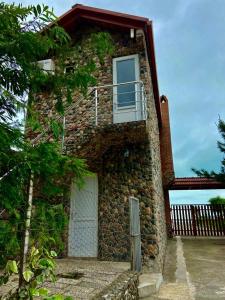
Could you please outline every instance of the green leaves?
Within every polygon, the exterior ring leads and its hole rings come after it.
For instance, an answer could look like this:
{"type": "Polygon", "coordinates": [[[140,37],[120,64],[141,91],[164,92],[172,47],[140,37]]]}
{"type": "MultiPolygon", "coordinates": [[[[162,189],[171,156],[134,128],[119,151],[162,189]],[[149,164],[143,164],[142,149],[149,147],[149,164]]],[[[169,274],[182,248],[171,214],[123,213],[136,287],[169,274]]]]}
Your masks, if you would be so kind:
{"type": "Polygon", "coordinates": [[[57,253],[55,251],[51,250],[50,253],[51,257],[54,257],[52,258],[57,257],[57,253]]]}
{"type": "Polygon", "coordinates": [[[96,53],[102,65],[104,63],[104,59],[106,55],[112,55],[115,50],[112,39],[109,33],[105,32],[102,32],[94,34],[91,37],[92,45],[94,46],[95,50],[96,53]]]}
{"type": "Polygon", "coordinates": [[[48,289],[44,288],[39,288],[41,289],[38,289],[39,296],[43,296],[41,297],[47,296],[49,292],[48,289]]]}
{"type": "Polygon", "coordinates": [[[35,198],[34,202],[35,208],[34,217],[33,221],[31,225],[31,232],[33,232],[31,239],[31,243],[36,241],[36,245],[41,248],[43,247],[47,249],[52,249],[48,256],[53,258],[57,256],[57,253],[61,254],[64,249],[65,244],[63,240],[63,234],[67,224],[68,224],[68,218],[64,208],[62,204],[53,204],[49,205],[49,204],[39,200],[35,198]],[[54,248],[57,252],[53,251],[54,248]]]}
{"type": "MultiPolygon", "coordinates": [[[[0,96],[0,177],[9,171],[14,170],[0,182],[0,207],[6,210],[8,218],[7,222],[0,222],[0,264],[5,264],[7,258],[18,257],[21,247],[27,197],[27,188],[30,169],[35,173],[35,186],[40,186],[34,202],[35,211],[32,212],[31,229],[31,239],[29,247],[33,245],[55,250],[60,254],[64,248],[62,236],[68,220],[64,207],[60,202],[68,192],[70,183],[68,178],[74,178],[80,187],[83,182],[83,177],[89,174],[85,160],[70,156],[62,155],[59,142],[62,131],[62,123],[56,121],[54,116],[63,115],[66,107],[73,102],[75,93],[81,93],[86,94],[88,87],[96,84],[95,73],[97,69],[96,61],[104,62],[104,56],[112,52],[110,35],[103,33],[86,36],[74,45],[71,38],[65,30],[57,25],[57,19],[52,9],[45,5],[28,6],[0,3],[0,88],[2,92],[0,96]],[[26,110],[26,128],[25,133],[31,140],[43,131],[42,140],[33,145],[26,140],[21,125],[14,122],[14,117],[22,110],[26,110]],[[54,73],[41,71],[36,61],[52,58],[56,66],[54,73]],[[69,60],[74,64],[73,72],[65,74],[65,68],[69,60]],[[44,101],[45,109],[40,107],[44,101]]],[[[43,281],[45,277],[41,271],[51,269],[51,273],[54,267],[50,260],[57,255],[54,251],[44,255],[36,249],[32,249],[29,268],[24,275],[28,283],[43,281]],[[37,275],[37,269],[41,274],[37,275]]]]}
{"type": "Polygon", "coordinates": [[[30,255],[33,260],[34,258],[34,257],[38,256],[40,252],[39,251],[37,248],[33,247],[32,246],[30,255]]]}
{"type": "Polygon", "coordinates": [[[32,297],[36,297],[40,296],[39,290],[36,288],[30,288],[29,290],[30,294],[32,297]]]}
{"type": "Polygon", "coordinates": [[[39,264],[40,268],[47,269],[47,268],[52,270],[53,268],[54,270],[55,264],[51,259],[47,258],[43,258],[39,260],[39,264]]]}
{"type": "Polygon", "coordinates": [[[12,260],[9,260],[6,265],[5,270],[8,274],[16,273],[16,274],[18,273],[18,269],[16,261],[12,260]]]}
{"type": "Polygon", "coordinates": [[[9,279],[9,278],[12,274],[16,274],[18,273],[18,269],[16,261],[12,260],[8,260],[8,261],[5,267],[3,275],[0,276],[0,286],[7,283],[9,279]]]}
{"type": "Polygon", "coordinates": [[[218,196],[214,197],[213,197],[208,200],[211,205],[223,204],[224,206],[225,202],[225,198],[218,196]]]}
{"type": "Polygon", "coordinates": [[[69,42],[70,39],[67,33],[61,28],[56,25],[43,33],[39,32],[51,22],[56,22],[57,18],[54,14],[52,9],[45,5],[41,5],[24,7],[21,5],[17,6],[16,4],[9,5],[2,2],[0,6],[0,88],[5,92],[0,94],[0,121],[8,121],[5,117],[8,113],[8,117],[11,121],[17,110],[17,105],[27,97],[28,93],[31,95],[37,91],[41,83],[46,80],[39,68],[33,63],[49,55],[49,50],[59,49],[63,45],[69,42]]]}
{"type": "Polygon", "coordinates": [[[30,287],[29,292],[32,297],[42,297],[47,300],[73,300],[73,298],[68,296],[64,297],[63,295],[58,294],[49,296],[49,290],[45,288],[31,288],[30,287]]]}
{"type": "Polygon", "coordinates": [[[60,123],[56,121],[53,119],[51,120],[50,121],[50,127],[55,139],[59,138],[62,134],[63,131],[62,126],[62,122],[60,123]]]}
{"type": "Polygon", "coordinates": [[[50,29],[49,33],[51,37],[52,38],[56,41],[57,41],[61,44],[59,45],[64,45],[68,44],[68,41],[69,43],[71,39],[70,37],[65,31],[62,27],[56,26],[55,26],[50,29]]]}
{"type": "Polygon", "coordinates": [[[32,6],[31,8],[33,13],[36,18],[40,18],[42,20],[46,22],[52,22],[56,21],[56,17],[52,10],[49,9],[49,7],[43,4],[42,6],[38,4],[37,6],[32,6]]]}
{"type": "Polygon", "coordinates": [[[34,275],[34,273],[32,271],[28,270],[27,270],[23,272],[23,278],[27,281],[25,282],[29,282],[32,278],[34,275]]]}
{"type": "MultiPolygon", "coordinates": [[[[65,297],[59,294],[49,296],[50,291],[46,288],[39,286],[47,280],[55,280],[54,272],[55,266],[53,259],[57,255],[55,251],[49,251],[45,249],[39,249],[32,247],[29,254],[27,261],[27,265],[26,269],[23,273],[24,282],[20,288],[12,295],[12,298],[21,299],[33,299],[33,297],[39,297],[42,299],[46,299],[65,300],[63,299],[71,300],[71,297],[65,297]]],[[[0,285],[7,283],[11,274],[19,273],[18,272],[16,261],[9,260],[6,265],[4,273],[0,278],[0,285]]]]}
{"type": "MultiPolygon", "coordinates": [[[[89,37],[87,36],[75,46],[71,48],[71,38],[63,28],[57,25],[57,19],[52,9],[45,5],[30,6],[26,7],[1,3],[0,12],[0,86],[2,86],[7,94],[0,95],[0,103],[4,104],[3,111],[8,113],[9,118],[11,121],[17,110],[17,104],[23,102],[29,94],[29,98],[33,100],[35,99],[34,95],[41,92],[45,89],[51,92],[53,96],[59,96],[56,105],[56,109],[62,112],[62,99],[67,98],[68,102],[71,102],[71,95],[76,89],[85,92],[88,86],[94,84],[94,78],[93,73],[96,69],[89,52],[93,53],[93,57],[97,55],[102,64],[105,55],[110,55],[113,51],[113,44],[110,35],[106,33],[98,33],[94,34],[89,37]],[[45,58],[52,58],[57,60],[57,69],[54,75],[43,73],[34,62],[44,59],[45,58]],[[64,74],[65,62],[72,54],[78,64],[81,59],[86,56],[85,65],[76,67],[74,74],[64,74]],[[53,26],[46,27],[51,22],[53,26]]],[[[7,121],[0,108],[0,120],[7,121]]]]}
{"type": "Polygon", "coordinates": [[[64,300],[64,297],[62,295],[56,294],[58,295],[53,295],[52,298],[51,296],[49,300],[64,300]]]}

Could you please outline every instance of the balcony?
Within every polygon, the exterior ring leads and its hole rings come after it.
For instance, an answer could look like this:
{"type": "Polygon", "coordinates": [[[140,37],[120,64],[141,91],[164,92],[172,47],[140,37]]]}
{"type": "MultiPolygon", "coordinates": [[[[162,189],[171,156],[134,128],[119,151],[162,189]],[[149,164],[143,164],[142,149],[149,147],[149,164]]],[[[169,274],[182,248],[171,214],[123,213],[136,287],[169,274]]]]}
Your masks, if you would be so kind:
{"type": "Polygon", "coordinates": [[[105,125],[121,123],[132,122],[143,120],[146,120],[147,114],[146,96],[143,83],[138,81],[129,82],[117,84],[101,86],[95,87],[93,90],[95,102],[95,125],[98,126],[105,126],[105,125]]]}
{"type": "Polygon", "coordinates": [[[64,148],[67,153],[75,153],[83,157],[97,157],[106,151],[110,146],[131,143],[143,142],[147,137],[146,125],[147,113],[147,97],[145,91],[143,82],[139,81],[133,81],[124,83],[98,86],[92,88],[86,97],[80,96],[75,98],[77,99],[66,112],[63,123],[65,135],[63,139],[64,148]]]}

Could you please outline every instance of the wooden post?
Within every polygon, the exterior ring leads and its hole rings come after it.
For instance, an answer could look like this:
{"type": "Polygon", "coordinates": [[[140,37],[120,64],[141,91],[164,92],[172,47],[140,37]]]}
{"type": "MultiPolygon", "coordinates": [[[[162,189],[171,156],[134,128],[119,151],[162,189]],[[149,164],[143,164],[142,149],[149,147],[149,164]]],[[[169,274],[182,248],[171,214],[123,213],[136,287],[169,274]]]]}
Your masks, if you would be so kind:
{"type": "Polygon", "coordinates": [[[197,232],[196,221],[195,212],[195,208],[192,204],[191,206],[191,209],[192,223],[194,236],[197,236],[197,232]]]}
{"type": "Polygon", "coordinates": [[[167,233],[168,237],[172,237],[173,235],[172,223],[171,216],[170,201],[169,196],[169,192],[168,190],[164,190],[165,209],[165,217],[166,221],[167,233]]]}

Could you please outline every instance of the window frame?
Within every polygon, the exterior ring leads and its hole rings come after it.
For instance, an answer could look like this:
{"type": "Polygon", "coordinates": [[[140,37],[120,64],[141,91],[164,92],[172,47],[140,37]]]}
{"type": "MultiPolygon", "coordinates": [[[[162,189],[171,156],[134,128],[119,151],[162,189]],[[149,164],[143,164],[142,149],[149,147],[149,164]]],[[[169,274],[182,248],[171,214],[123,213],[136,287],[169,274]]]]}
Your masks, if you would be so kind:
{"type": "MultiPolygon", "coordinates": [[[[134,82],[139,82],[140,80],[140,73],[139,56],[138,54],[134,54],[132,55],[124,56],[113,58],[113,85],[116,85],[118,84],[117,79],[117,62],[120,61],[132,59],[134,59],[135,69],[135,76],[136,78],[134,82]]],[[[135,86],[135,104],[133,105],[129,105],[120,107],[118,106],[117,95],[117,86],[116,86],[113,88],[113,92],[114,96],[113,97],[113,102],[115,106],[116,104],[116,110],[120,110],[133,109],[136,107],[137,107],[138,95],[138,83],[136,83],[135,86]]]]}

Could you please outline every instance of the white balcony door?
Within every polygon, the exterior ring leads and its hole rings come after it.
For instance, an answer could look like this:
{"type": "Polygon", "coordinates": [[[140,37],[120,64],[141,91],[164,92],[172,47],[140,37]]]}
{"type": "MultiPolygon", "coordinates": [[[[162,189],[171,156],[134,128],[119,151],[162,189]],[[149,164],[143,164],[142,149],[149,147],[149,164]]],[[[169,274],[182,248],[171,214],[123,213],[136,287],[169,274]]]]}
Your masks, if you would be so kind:
{"type": "Polygon", "coordinates": [[[141,87],[140,83],[130,83],[128,82],[139,81],[140,77],[139,62],[138,55],[131,55],[113,59],[113,84],[116,85],[113,89],[113,123],[119,123],[137,121],[142,119],[141,98],[141,87]]]}
{"type": "Polygon", "coordinates": [[[68,256],[75,257],[97,257],[98,239],[98,180],[96,175],[92,177],[87,177],[85,180],[85,184],[83,188],[79,189],[76,184],[72,184],[71,191],[70,214],[68,248],[68,256]]]}

